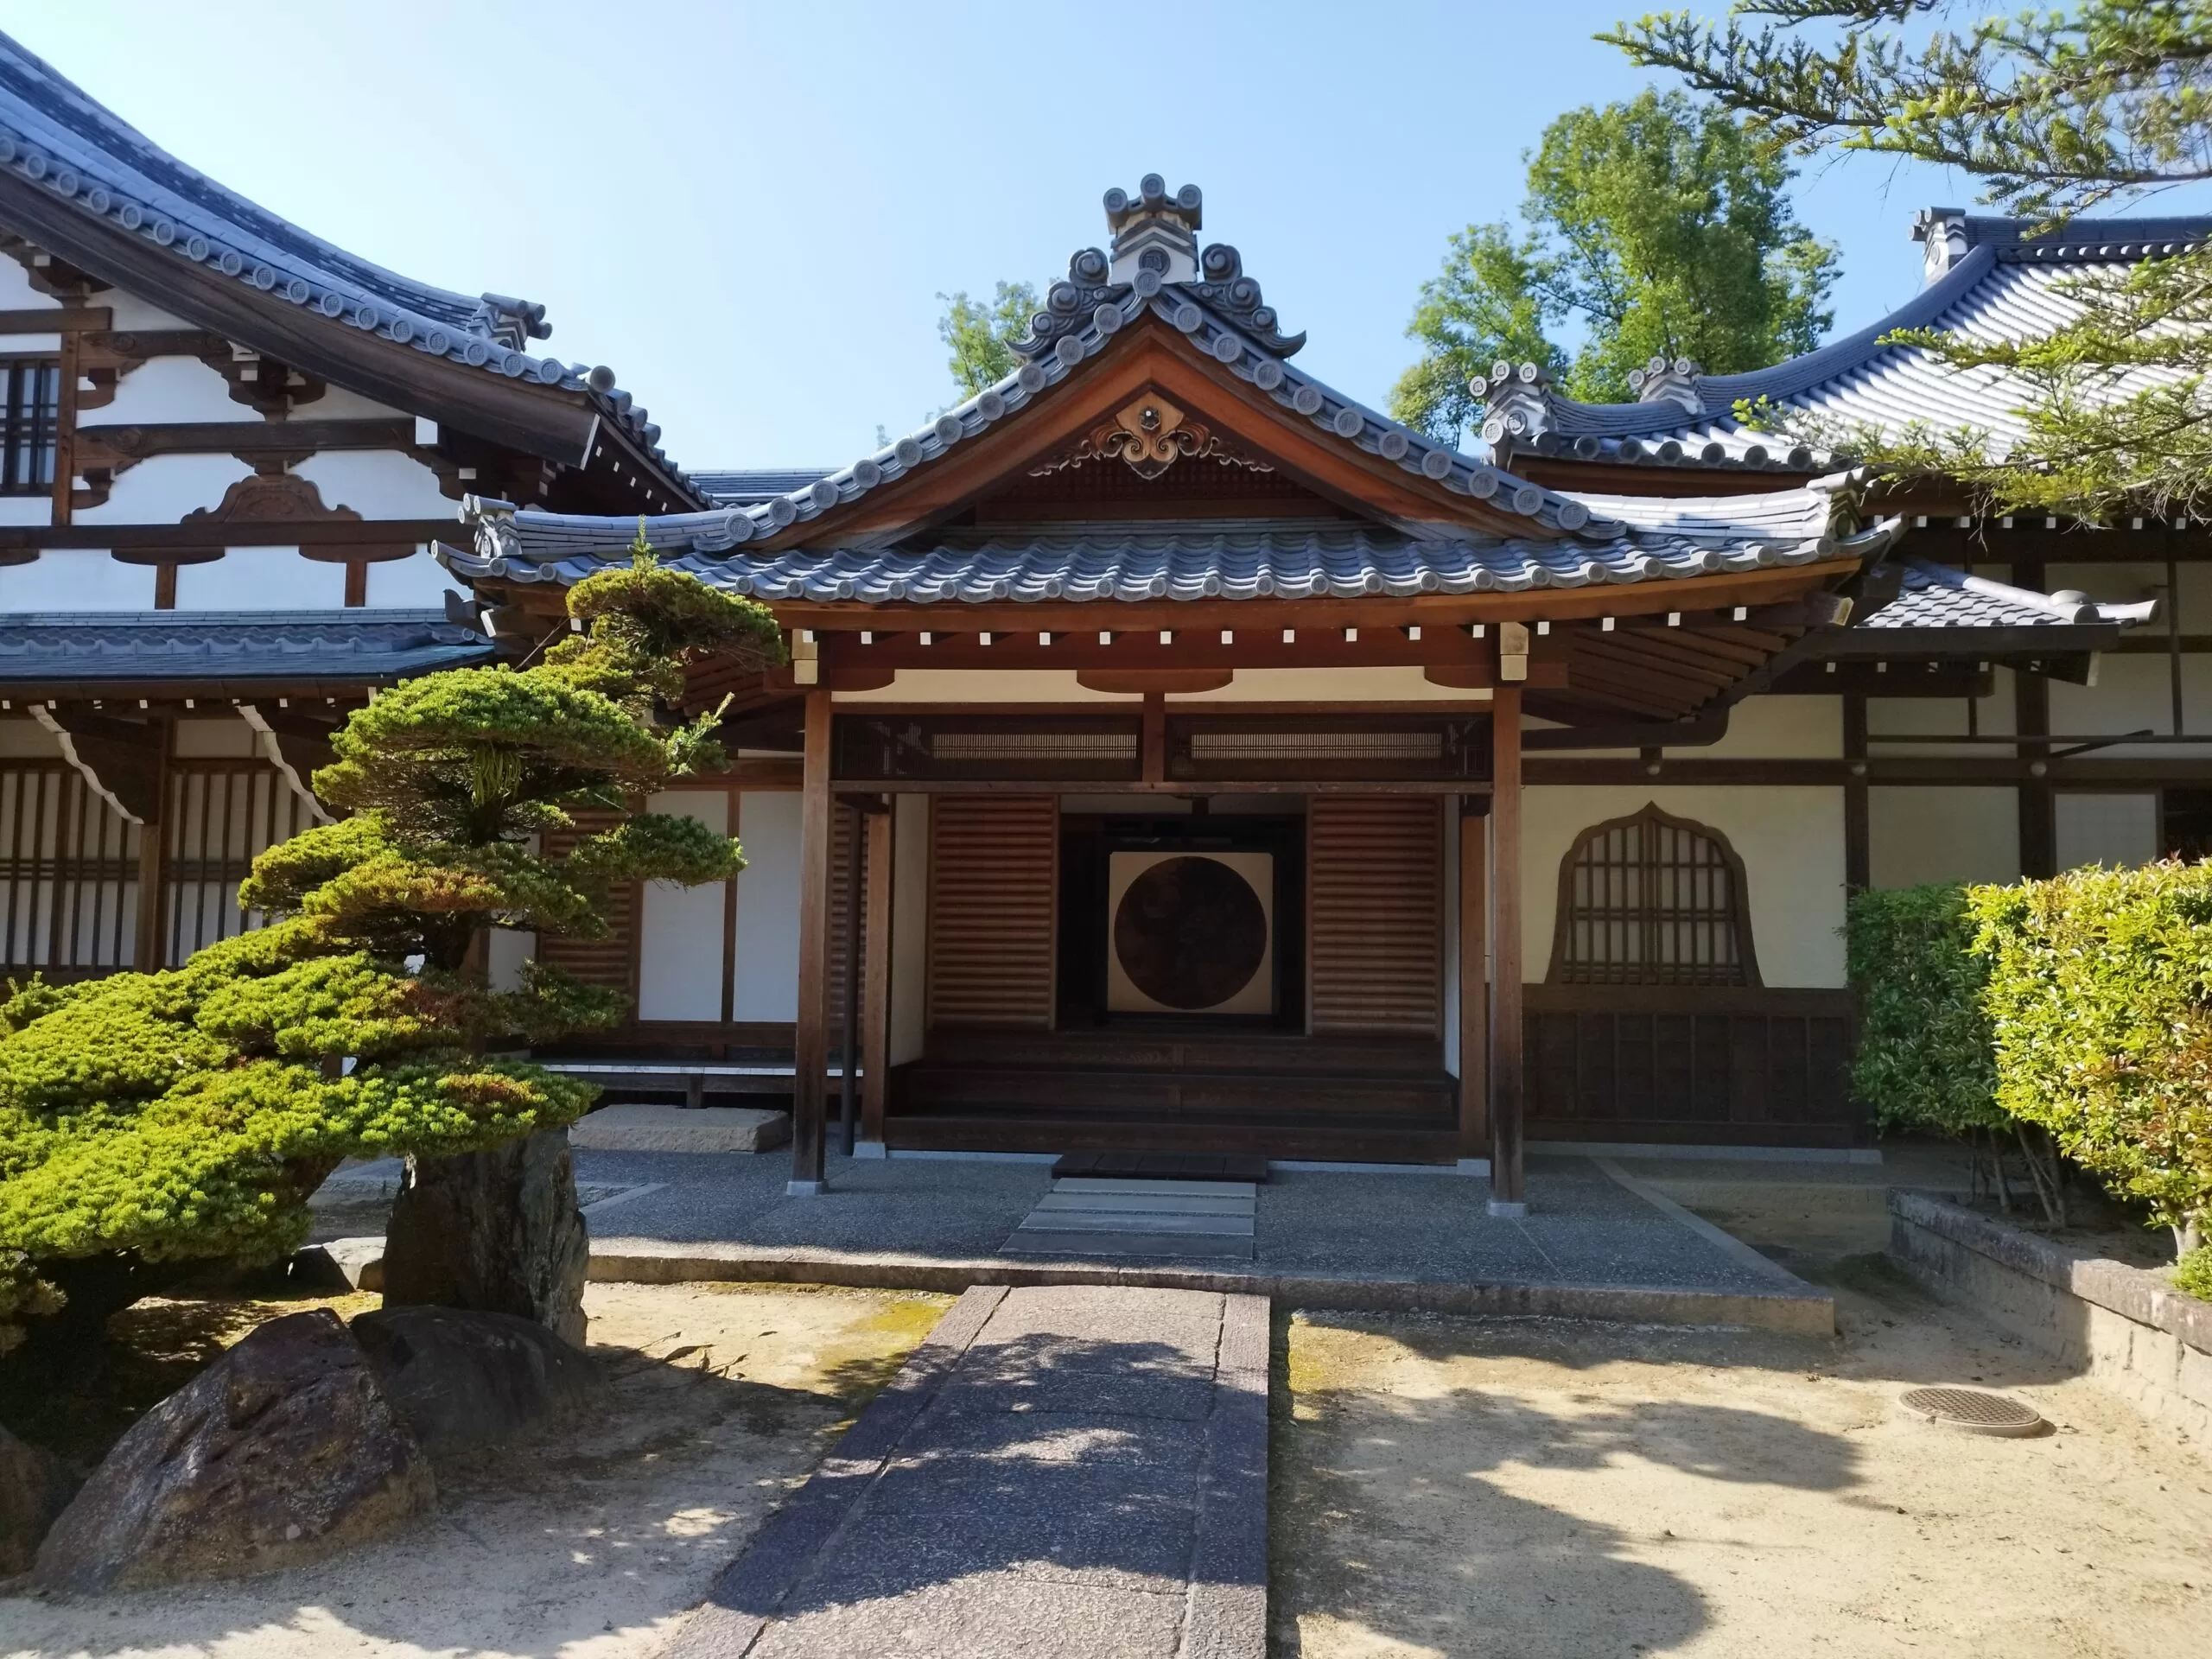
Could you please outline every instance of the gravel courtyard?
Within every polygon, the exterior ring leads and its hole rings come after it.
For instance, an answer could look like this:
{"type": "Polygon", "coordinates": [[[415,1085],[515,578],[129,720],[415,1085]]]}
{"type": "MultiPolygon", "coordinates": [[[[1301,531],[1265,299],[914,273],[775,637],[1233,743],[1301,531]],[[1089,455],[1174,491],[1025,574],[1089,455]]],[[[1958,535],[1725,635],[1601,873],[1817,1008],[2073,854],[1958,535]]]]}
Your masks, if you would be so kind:
{"type": "Polygon", "coordinates": [[[2198,1651],[2212,1627],[2212,1456],[2146,1424],[2122,1404],[1943,1309],[1865,1258],[1840,1274],[1837,1342],[1702,1331],[1414,1317],[1297,1315],[1277,1320],[1272,1609],[1277,1653],[1317,1659],[1429,1655],[1570,1659],[1628,1655],[1998,1656],[2031,1659],[2198,1651]],[[2041,1439],[1986,1439],[1923,1424],[1897,1411],[1897,1395],[1923,1382],[1979,1383],[2028,1400],[2056,1427],[2041,1439]]]}

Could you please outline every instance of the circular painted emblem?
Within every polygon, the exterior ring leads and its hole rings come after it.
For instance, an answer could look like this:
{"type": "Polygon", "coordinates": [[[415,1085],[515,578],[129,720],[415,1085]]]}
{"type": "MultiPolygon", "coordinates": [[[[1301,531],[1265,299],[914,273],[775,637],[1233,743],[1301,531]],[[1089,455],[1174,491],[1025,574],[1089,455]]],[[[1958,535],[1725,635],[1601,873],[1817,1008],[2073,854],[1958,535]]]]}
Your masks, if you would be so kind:
{"type": "Polygon", "coordinates": [[[1193,1010],[1212,1007],[1233,997],[1249,983],[1265,958],[1268,924],[1261,899],[1243,876],[1225,863],[1206,856],[1187,855],[1164,860],[1144,871],[1124,891],[1113,921],[1113,943],[1117,959],[1131,983],[1147,996],[1168,1007],[1193,1010]]]}

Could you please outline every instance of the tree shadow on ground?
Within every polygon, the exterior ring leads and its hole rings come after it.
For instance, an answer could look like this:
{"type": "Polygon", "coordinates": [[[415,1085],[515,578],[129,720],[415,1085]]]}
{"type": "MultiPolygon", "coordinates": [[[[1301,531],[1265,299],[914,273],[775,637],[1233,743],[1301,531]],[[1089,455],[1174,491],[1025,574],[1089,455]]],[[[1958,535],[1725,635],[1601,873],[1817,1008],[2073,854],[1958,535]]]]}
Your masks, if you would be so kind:
{"type": "MultiPolygon", "coordinates": [[[[671,1338],[639,1348],[592,1344],[610,1388],[597,1410],[497,1446],[442,1451],[431,1457],[439,1487],[436,1513],[391,1539],[319,1564],[264,1575],[159,1590],[77,1598],[0,1594],[0,1652],[63,1652],[100,1659],[148,1652],[200,1656],[245,1638],[261,1653],[309,1655],[375,1642],[438,1656],[490,1652],[546,1659],[578,1643],[626,1633],[639,1648],[700,1600],[717,1572],[900,1364],[902,1353],[824,1358],[804,1387],[760,1382],[735,1374],[742,1342],[721,1347],[671,1338]]],[[[124,1351],[103,1373],[155,1399],[174,1389],[255,1323],[310,1304],[214,1300],[142,1306],[116,1321],[124,1351]]],[[[87,1446],[105,1428],[85,1427],[87,1446]]]]}

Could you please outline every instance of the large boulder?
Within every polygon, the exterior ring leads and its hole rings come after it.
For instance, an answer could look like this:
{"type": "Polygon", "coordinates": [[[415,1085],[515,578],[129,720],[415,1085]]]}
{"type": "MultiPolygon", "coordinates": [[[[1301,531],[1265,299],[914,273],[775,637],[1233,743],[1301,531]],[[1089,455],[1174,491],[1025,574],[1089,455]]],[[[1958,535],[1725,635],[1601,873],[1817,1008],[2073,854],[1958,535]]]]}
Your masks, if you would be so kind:
{"type": "Polygon", "coordinates": [[[535,1321],[579,1347],[586,1336],[582,1297],[588,1257],[588,1236],[578,1208],[566,1132],[543,1131],[488,1152],[410,1160],[408,1176],[393,1205],[382,1268],[385,1306],[429,1305],[509,1314],[535,1321]]]}
{"type": "Polygon", "coordinates": [[[494,1444],[552,1425],[603,1399],[607,1386],[590,1357],[536,1322],[505,1314],[426,1306],[385,1307],[355,1318],[351,1329],[378,1373],[386,1395],[426,1448],[494,1444]]]}
{"type": "Polygon", "coordinates": [[[226,1577],[298,1565],[364,1544],[429,1513],[435,1504],[435,1478],[421,1447],[385,1395],[362,1351],[334,1313],[321,1309],[281,1317],[257,1328],[182,1389],[154,1408],[121,1438],[48,1534],[36,1556],[33,1583],[73,1592],[149,1586],[187,1580],[226,1577]]]}
{"type": "Polygon", "coordinates": [[[0,1426],[0,1580],[29,1571],[39,1544],[67,1503],[78,1484],[66,1465],[49,1452],[23,1442],[0,1426]]]}

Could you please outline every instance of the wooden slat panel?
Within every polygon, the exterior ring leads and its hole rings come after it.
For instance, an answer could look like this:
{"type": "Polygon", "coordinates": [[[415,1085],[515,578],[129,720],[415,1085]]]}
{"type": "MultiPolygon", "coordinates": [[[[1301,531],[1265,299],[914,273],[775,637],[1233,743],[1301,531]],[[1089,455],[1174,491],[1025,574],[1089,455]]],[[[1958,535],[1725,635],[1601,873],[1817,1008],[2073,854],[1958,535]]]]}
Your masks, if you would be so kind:
{"type": "Polygon", "coordinates": [[[1308,835],[1310,1027],[1315,1033],[1369,1032],[1440,1036],[1443,1011],[1442,817],[1439,800],[1413,796],[1317,796],[1311,801],[1308,835]]]}
{"type": "Polygon", "coordinates": [[[1053,1013],[1058,828],[1057,802],[1053,797],[939,796],[932,800],[928,951],[928,1024],[1048,1029],[1053,1013]]]}
{"type": "Polygon", "coordinates": [[[80,977],[134,965],[141,832],[66,766],[54,763],[0,766],[0,968],[39,968],[57,980],[80,977]]]}
{"type": "MultiPolygon", "coordinates": [[[[624,883],[610,894],[607,910],[607,934],[595,940],[540,936],[537,949],[537,958],[586,982],[634,995],[635,935],[639,892],[635,883],[624,883]]],[[[573,830],[550,831],[543,839],[548,856],[563,857],[583,837],[614,827],[620,814],[578,809],[570,814],[576,822],[573,830]]]]}

